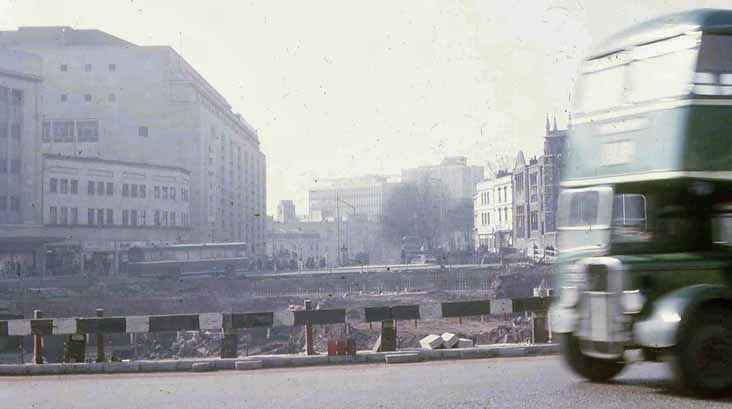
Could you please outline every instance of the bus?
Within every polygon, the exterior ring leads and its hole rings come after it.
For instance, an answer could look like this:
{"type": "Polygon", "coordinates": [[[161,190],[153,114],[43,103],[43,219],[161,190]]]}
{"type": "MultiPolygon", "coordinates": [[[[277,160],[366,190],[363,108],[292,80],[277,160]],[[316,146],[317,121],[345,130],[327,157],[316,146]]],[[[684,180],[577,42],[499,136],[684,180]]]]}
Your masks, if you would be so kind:
{"type": "Polygon", "coordinates": [[[675,379],[685,390],[704,395],[719,395],[732,389],[732,140],[732,11],[703,9],[670,15],[636,25],[599,44],[581,66],[564,156],[557,218],[559,251],[554,289],[560,294],[550,309],[551,330],[560,340],[563,360],[572,371],[591,381],[606,381],[618,375],[626,365],[626,350],[639,350],[646,361],[670,361],[675,379]]]}
{"type": "Polygon", "coordinates": [[[182,275],[211,274],[233,277],[240,271],[248,271],[251,264],[247,253],[248,243],[203,243],[201,244],[185,244],[158,246],[134,247],[129,249],[126,262],[121,263],[124,271],[132,275],[145,275],[178,277],[182,275]]]}

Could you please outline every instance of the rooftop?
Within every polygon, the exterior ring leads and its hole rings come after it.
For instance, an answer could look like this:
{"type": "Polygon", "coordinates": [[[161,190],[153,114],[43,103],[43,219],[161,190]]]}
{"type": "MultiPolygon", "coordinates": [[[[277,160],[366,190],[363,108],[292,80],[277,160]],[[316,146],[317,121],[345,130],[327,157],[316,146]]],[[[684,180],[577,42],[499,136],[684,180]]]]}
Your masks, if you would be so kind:
{"type": "Polygon", "coordinates": [[[701,31],[727,34],[732,33],[732,10],[714,9],[696,9],[657,17],[635,25],[617,33],[598,45],[591,53],[594,58],[621,50],[633,45],[639,45],[697,30],[701,31]]]}

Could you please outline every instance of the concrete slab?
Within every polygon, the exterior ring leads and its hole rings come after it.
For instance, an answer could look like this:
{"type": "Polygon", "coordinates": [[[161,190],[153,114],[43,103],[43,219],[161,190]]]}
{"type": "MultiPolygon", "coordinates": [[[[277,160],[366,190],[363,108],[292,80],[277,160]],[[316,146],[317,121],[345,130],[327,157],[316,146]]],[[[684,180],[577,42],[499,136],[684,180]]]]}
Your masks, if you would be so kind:
{"type": "Polygon", "coordinates": [[[457,345],[459,338],[456,334],[446,332],[441,335],[441,337],[443,341],[443,347],[446,348],[452,348],[457,345]]]}
{"type": "Polygon", "coordinates": [[[328,363],[331,364],[350,364],[354,363],[355,360],[353,356],[329,356],[328,359],[328,363]]]}
{"type": "Polygon", "coordinates": [[[31,365],[28,366],[28,374],[33,375],[53,375],[64,374],[64,369],[61,363],[57,364],[53,364],[31,365]]]}
{"type": "Polygon", "coordinates": [[[471,348],[475,345],[474,344],[472,339],[463,338],[459,338],[456,347],[459,348],[471,348]]]}
{"type": "Polygon", "coordinates": [[[210,363],[215,369],[220,370],[231,370],[235,369],[235,364],[236,360],[234,359],[215,359],[210,361],[210,363]]]}
{"type": "Polygon", "coordinates": [[[399,353],[397,354],[392,354],[386,355],[385,360],[387,364],[398,363],[407,363],[418,362],[420,361],[420,357],[418,353],[399,353]]]}
{"type": "Polygon", "coordinates": [[[506,348],[498,348],[496,351],[498,357],[520,357],[527,356],[528,352],[526,347],[510,347],[506,348]]]}
{"type": "Polygon", "coordinates": [[[140,372],[173,372],[178,370],[178,361],[146,361],[144,362],[140,362],[140,372]]]}
{"type": "Polygon", "coordinates": [[[420,340],[420,346],[425,349],[436,349],[442,347],[444,342],[441,336],[433,334],[430,334],[420,340]]]}
{"type": "Polygon", "coordinates": [[[139,372],[140,368],[139,362],[104,362],[103,365],[105,373],[132,373],[139,372]]]}
{"type": "Polygon", "coordinates": [[[458,359],[462,358],[462,351],[461,351],[457,349],[446,349],[440,352],[442,352],[442,358],[445,359],[458,359]]]}
{"type": "Polygon", "coordinates": [[[192,366],[191,370],[194,372],[206,372],[211,371],[216,368],[209,362],[197,362],[192,364],[192,366]]]}
{"type": "Polygon", "coordinates": [[[235,369],[240,370],[252,370],[259,369],[263,368],[263,362],[260,360],[250,360],[246,361],[236,361],[235,364],[235,369]]]}

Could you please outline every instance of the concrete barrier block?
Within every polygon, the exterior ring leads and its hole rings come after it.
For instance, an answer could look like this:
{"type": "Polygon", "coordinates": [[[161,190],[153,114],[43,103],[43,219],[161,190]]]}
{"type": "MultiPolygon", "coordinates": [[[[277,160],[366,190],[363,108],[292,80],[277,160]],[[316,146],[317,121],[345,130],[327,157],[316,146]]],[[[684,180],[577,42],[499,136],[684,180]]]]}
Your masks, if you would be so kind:
{"type": "Polygon", "coordinates": [[[263,368],[263,362],[260,360],[250,360],[246,361],[236,361],[235,364],[235,369],[240,370],[252,370],[259,369],[263,368]]]}
{"type": "Polygon", "coordinates": [[[471,348],[475,345],[474,344],[472,339],[463,338],[459,338],[456,347],[459,348],[471,348]]]}
{"type": "Polygon", "coordinates": [[[293,358],[285,356],[281,357],[273,356],[263,360],[263,364],[267,367],[286,367],[293,366],[293,358]]]}
{"type": "Polygon", "coordinates": [[[479,349],[473,348],[469,348],[465,349],[461,349],[461,358],[466,359],[474,359],[481,358],[481,352],[479,349]]]}
{"type": "Polygon", "coordinates": [[[350,364],[354,363],[354,357],[350,356],[329,356],[327,362],[330,364],[350,364]]]}
{"type": "Polygon", "coordinates": [[[143,362],[140,362],[140,372],[173,372],[179,370],[178,365],[179,361],[147,361],[143,362]]]}
{"type": "Polygon", "coordinates": [[[366,357],[366,362],[373,363],[381,363],[385,362],[385,355],[387,354],[381,353],[371,353],[363,355],[366,357]]]}
{"type": "Polygon", "coordinates": [[[457,349],[446,349],[440,352],[442,352],[442,358],[445,359],[458,359],[462,358],[462,351],[461,351],[457,349]]]}
{"type": "Polygon", "coordinates": [[[497,349],[497,353],[499,357],[520,357],[527,356],[527,347],[504,347],[497,349]]]}
{"type": "Polygon", "coordinates": [[[53,375],[64,374],[64,369],[61,363],[57,364],[51,364],[33,365],[29,365],[28,374],[33,375],[53,375]]]}
{"type": "Polygon", "coordinates": [[[196,362],[192,364],[191,370],[194,372],[206,372],[211,371],[216,368],[209,362],[196,362]]]}
{"type": "Polygon", "coordinates": [[[439,348],[443,346],[443,340],[441,336],[432,334],[425,337],[420,340],[420,346],[425,349],[435,349],[439,348]]]}
{"type": "Polygon", "coordinates": [[[213,360],[209,362],[215,369],[220,370],[231,370],[235,369],[235,364],[236,360],[232,359],[216,359],[218,360],[213,360]]]}
{"type": "Polygon", "coordinates": [[[533,345],[529,347],[526,347],[528,355],[546,355],[559,354],[560,351],[559,344],[544,344],[542,345],[533,345]]]}
{"type": "Polygon", "coordinates": [[[387,364],[396,363],[411,363],[420,361],[420,357],[418,353],[400,353],[396,354],[392,354],[386,355],[385,360],[387,364]]]}
{"type": "Polygon", "coordinates": [[[0,365],[0,375],[14,376],[19,375],[28,375],[28,367],[31,365],[13,364],[9,364],[7,365],[0,365]]]}
{"type": "Polygon", "coordinates": [[[176,362],[176,367],[178,371],[188,371],[192,370],[192,366],[195,361],[189,360],[180,360],[176,362]]]}
{"type": "Polygon", "coordinates": [[[138,362],[105,362],[103,364],[105,373],[134,373],[140,371],[140,366],[138,362]]]}
{"type": "Polygon", "coordinates": [[[104,363],[64,363],[63,366],[63,373],[68,374],[80,374],[103,373],[104,371],[104,363]]]}
{"type": "Polygon", "coordinates": [[[446,348],[451,348],[457,345],[459,338],[456,334],[444,332],[441,336],[443,343],[443,347],[446,348]]]}

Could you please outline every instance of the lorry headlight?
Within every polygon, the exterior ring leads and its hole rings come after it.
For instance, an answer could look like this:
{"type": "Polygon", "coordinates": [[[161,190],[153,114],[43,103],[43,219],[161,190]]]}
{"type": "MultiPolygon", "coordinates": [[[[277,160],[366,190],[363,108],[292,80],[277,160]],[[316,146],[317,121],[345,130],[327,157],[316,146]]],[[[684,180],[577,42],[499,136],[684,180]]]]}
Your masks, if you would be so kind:
{"type": "Polygon", "coordinates": [[[577,287],[573,286],[569,286],[567,287],[562,287],[560,294],[559,305],[564,308],[571,308],[575,307],[579,299],[579,295],[577,287]]]}
{"type": "Polygon", "coordinates": [[[662,321],[669,323],[673,323],[680,322],[681,318],[678,313],[670,311],[664,311],[660,313],[660,317],[662,321]]]}
{"type": "Polygon", "coordinates": [[[645,302],[645,297],[641,294],[639,290],[633,290],[631,291],[623,291],[621,301],[624,313],[629,314],[636,314],[640,312],[645,302]]]}

